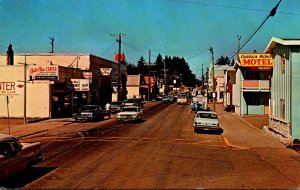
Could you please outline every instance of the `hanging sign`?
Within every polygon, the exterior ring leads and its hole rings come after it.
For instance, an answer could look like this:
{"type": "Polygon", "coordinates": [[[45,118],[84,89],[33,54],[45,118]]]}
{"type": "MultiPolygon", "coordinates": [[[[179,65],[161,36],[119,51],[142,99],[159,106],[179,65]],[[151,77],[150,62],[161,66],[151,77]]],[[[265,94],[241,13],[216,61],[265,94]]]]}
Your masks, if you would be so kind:
{"type": "Polygon", "coordinates": [[[247,53],[243,54],[238,54],[239,59],[241,64],[241,67],[273,67],[273,60],[271,54],[266,54],[250,53],[247,53]]]}
{"type": "Polygon", "coordinates": [[[115,54],[115,61],[124,61],[125,57],[124,54],[115,54]]]}
{"type": "Polygon", "coordinates": [[[92,74],[93,76],[92,72],[83,72],[83,78],[88,79],[89,79],[90,85],[92,82],[92,74]]]}
{"type": "Polygon", "coordinates": [[[112,70],[112,68],[100,68],[101,74],[104,76],[109,76],[112,70]]]}

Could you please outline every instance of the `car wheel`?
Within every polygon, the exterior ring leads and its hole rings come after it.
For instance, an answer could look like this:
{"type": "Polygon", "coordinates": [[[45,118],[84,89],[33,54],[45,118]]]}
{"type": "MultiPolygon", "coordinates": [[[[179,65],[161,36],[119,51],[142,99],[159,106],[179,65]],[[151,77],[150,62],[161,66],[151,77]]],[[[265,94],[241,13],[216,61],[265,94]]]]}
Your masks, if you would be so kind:
{"type": "Polygon", "coordinates": [[[223,128],[219,129],[219,134],[221,135],[223,133],[223,129],[221,129],[223,128]]]}
{"type": "Polygon", "coordinates": [[[76,117],[75,120],[76,124],[78,121],[78,119],[76,117]]]}
{"type": "Polygon", "coordinates": [[[138,123],[139,122],[142,122],[142,116],[139,115],[137,118],[138,123]]]}

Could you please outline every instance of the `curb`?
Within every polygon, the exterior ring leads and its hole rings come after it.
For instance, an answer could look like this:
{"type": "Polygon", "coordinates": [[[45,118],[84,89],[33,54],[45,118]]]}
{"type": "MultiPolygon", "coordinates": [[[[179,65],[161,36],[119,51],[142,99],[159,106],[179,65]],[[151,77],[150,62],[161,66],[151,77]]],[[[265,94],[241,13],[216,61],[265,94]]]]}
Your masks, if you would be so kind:
{"type": "Polygon", "coordinates": [[[222,138],[227,148],[229,148],[241,150],[249,150],[252,148],[246,147],[245,147],[233,145],[230,143],[229,142],[227,138],[222,135],[222,138]]]}
{"type": "Polygon", "coordinates": [[[35,132],[28,134],[19,136],[16,138],[21,138],[19,139],[26,137],[40,133],[48,131],[48,129],[46,129],[44,130],[35,132]]]}
{"type": "Polygon", "coordinates": [[[259,129],[244,119],[235,113],[232,113],[233,116],[238,119],[249,127],[250,127],[264,134],[266,133],[262,130],[260,129],[259,129]]]}

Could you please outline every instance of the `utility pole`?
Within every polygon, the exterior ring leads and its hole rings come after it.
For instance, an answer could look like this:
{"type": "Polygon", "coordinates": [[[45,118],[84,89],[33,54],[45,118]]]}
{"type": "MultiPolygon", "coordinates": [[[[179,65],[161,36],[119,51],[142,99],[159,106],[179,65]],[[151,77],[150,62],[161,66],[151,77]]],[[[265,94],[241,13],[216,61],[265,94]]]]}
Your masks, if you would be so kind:
{"type": "Polygon", "coordinates": [[[164,63],[164,93],[166,94],[167,91],[166,86],[166,69],[165,60],[164,63]]]}
{"type": "Polygon", "coordinates": [[[208,80],[209,76],[208,78],[209,70],[209,69],[210,68],[206,67],[206,96],[208,101],[208,90],[209,92],[208,87],[208,80]]]}
{"type": "Polygon", "coordinates": [[[213,90],[212,88],[213,94],[213,111],[216,111],[215,106],[215,83],[214,68],[214,54],[212,46],[209,50],[211,51],[212,57],[212,84],[213,82],[212,86],[213,90]]]}
{"type": "Polygon", "coordinates": [[[49,53],[54,53],[54,37],[55,36],[51,37],[50,38],[51,42],[50,40],[51,48],[51,52],[49,53]]]}
{"type": "Polygon", "coordinates": [[[26,113],[27,105],[27,56],[25,52],[25,56],[24,71],[24,124],[28,123],[27,122],[27,111],[26,113]]]}
{"type": "Polygon", "coordinates": [[[238,60],[238,55],[240,51],[240,44],[241,36],[239,35],[237,35],[238,41],[238,45],[237,54],[237,58],[238,60]]]}
{"type": "Polygon", "coordinates": [[[24,68],[24,80],[22,81],[23,80],[18,80],[18,82],[24,82],[24,100],[23,98],[24,102],[24,124],[27,124],[27,111],[26,113],[27,107],[27,64],[28,66],[27,61],[27,54],[26,51],[24,55],[25,59],[25,62],[23,63],[19,63],[17,64],[22,64],[24,65],[23,70],[24,68]]]}
{"type": "MultiPolygon", "coordinates": [[[[202,65],[202,89],[204,92],[204,80],[203,67],[203,63],[202,65]]],[[[201,92],[203,95],[205,94],[201,91],[201,92]]]]}
{"type": "Polygon", "coordinates": [[[113,36],[118,36],[118,39],[116,40],[119,44],[118,60],[118,75],[117,90],[118,95],[117,96],[117,101],[120,101],[121,99],[120,93],[121,91],[121,72],[120,68],[121,64],[121,50],[122,36],[126,36],[126,34],[110,34],[113,36]]]}
{"type": "Polygon", "coordinates": [[[148,83],[148,101],[150,101],[150,90],[151,84],[150,83],[151,79],[150,81],[151,67],[151,50],[149,50],[149,60],[148,64],[149,68],[148,83]]]}

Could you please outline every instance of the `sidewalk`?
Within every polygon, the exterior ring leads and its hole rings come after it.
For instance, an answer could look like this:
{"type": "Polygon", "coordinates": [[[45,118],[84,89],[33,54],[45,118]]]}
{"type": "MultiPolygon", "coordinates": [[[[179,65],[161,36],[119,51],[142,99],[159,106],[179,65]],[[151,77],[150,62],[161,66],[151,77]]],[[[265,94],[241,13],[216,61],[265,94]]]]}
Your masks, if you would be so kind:
{"type": "MultiPolygon", "coordinates": [[[[246,119],[232,112],[228,112],[224,111],[224,107],[223,104],[216,104],[216,111],[219,117],[220,122],[222,127],[224,131],[222,135],[225,143],[230,147],[240,149],[247,149],[267,147],[270,148],[286,148],[286,146],[281,142],[264,132],[263,127],[265,118],[256,115],[252,116],[247,116],[246,119]]],[[[212,108],[212,104],[209,104],[208,107],[212,108]]]]}
{"type": "MultiPolygon", "coordinates": [[[[10,130],[8,126],[8,119],[0,119],[0,134],[10,134],[19,138],[20,138],[45,132],[52,129],[59,127],[64,123],[65,126],[70,125],[68,124],[73,123],[74,119],[70,118],[54,118],[56,119],[52,119],[44,120],[36,122],[24,124],[24,120],[22,119],[10,119],[10,130]]],[[[162,102],[146,102],[144,106],[144,110],[146,110],[157,105],[161,103],[162,102]]],[[[101,122],[113,122],[114,120],[112,116],[112,119],[108,119],[101,122]]],[[[80,128],[76,128],[78,129],[73,129],[76,130],[80,130],[80,128]]],[[[87,129],[86,127],[85,130],[87,129]]]]}

